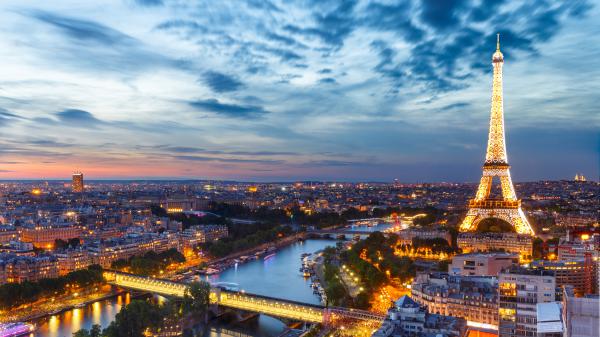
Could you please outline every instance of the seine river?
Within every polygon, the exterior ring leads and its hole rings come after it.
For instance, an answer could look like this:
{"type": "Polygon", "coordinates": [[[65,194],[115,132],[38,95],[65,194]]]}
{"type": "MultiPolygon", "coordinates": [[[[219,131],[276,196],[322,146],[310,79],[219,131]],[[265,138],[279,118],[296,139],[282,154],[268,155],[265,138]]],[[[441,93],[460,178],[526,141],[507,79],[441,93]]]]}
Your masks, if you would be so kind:
{"type": "MultiPolygon", "coordinates": [[[[225,282],[238,284],[240,290],[251,293],[315,304],[320,304],[319,298],[315,295],[310,287],[310,280],[305,280],[299,272],[301,264],[300,256],[304,253],[313,253],[326,247],[335,245],[335,241],[329,240],[307,240],[303,242],[299,242],[278,250],[275,256],[266,260],[260,259],[256,260],[230,268],[217,275],[212,275],[207,279],[211,282],[225,282]]],[[[85,307],[71,310],[50,317],[38,322],[38,329],[34,336],[47,337],[71,337],[73,332],[83,328],[89,328],[94,324],[99,324],[104,328],[112,321],[123,305],[129,303],[131,295],[126,294],[90,304],[85,307]]],[[[231,331],[241,332],[254,337],[269,337],[276,336],[284,330],[285,326],[277,319],[262,315],[257,320],[240,326],[230,325],[224,326],[214,325],[206,337],[232,337],[231,331]]],[[[382,224],[372,227],[355,227],[356,230],[382,230],[390,226],[386,224],[382,224]]]]}

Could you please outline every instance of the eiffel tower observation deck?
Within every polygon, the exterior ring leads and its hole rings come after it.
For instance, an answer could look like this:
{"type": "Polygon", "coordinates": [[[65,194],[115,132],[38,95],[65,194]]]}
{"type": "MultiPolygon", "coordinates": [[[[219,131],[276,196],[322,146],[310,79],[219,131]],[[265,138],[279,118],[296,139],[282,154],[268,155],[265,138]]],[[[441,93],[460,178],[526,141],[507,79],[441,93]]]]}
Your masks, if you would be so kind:
{"type": "Polygon", "coordinates": [[[468,232],[477,230],[478,224],[483,220],[489,218],[496,218],[507,222],[520,234],[535,235],[521,208],[521,200],[517,198],[511,178],[506,149],[503,103],[503,89],[502,70],[505,58],[500,50],[500,41],[498,33],[497,38],[497,47],[492,57],[493,71],[493,80],[491,110],[488,141],[485,161],[483,167],[483,173],[475,197],[469,201],[467,214],[460,227],[460,232],[468,232]],[[499,180],[501,191],[501,197],[493,197],[491,193],[493,184],[495,179],[499,180]]]}

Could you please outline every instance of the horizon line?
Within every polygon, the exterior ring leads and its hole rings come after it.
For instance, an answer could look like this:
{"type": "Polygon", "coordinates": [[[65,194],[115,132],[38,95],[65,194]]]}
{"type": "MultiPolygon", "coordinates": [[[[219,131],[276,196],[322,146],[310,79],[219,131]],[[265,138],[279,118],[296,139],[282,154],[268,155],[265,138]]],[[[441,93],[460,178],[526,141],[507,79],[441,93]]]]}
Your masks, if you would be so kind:
{"type": "MultiPolygon", "coordinates": [[[[282,183],[292,184],[297,183],[366,183],[393,184],[393,183],[406,184],[478,184],[478,181],[403,181],[361,180],[352,180],[308,179],[284,180],[246,180],[224,179],[195,178],[173,177],[137,177],[135,178],[96,178],[88,179],[84,178],[84,182],[121,181],[128,181],[132,182],[139,181],[162,181],[183,182],[187,181],[198,182],[206,182],[247,183],[269,184],[282,183]]],[[[48,179],[38,178],[13,178],[11,179],[0,179],[0,182],[33,182],[37,181],[60,182],[71,182],[72,178],[52,178],[48,179]]],[[[548,182],[575,181],[571,179],[537,179],[539,180],[516,181],[516,183],[548,182]]],[[[590,179],[584,182],[600,182],[590,179]]]]}

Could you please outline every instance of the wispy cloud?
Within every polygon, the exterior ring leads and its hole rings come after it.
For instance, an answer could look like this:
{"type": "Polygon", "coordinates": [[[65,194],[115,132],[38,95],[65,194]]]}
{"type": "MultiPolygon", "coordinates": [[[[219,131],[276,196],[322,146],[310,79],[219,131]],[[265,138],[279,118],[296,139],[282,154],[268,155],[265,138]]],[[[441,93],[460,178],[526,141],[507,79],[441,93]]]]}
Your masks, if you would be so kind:
{"type": "Polygon", "coordinates": [[[189,101],[189,105],[199,110],[210,112],[227,117],[244,118],[253,118],[260,117],[269,112],[260,107],[260,106],[223,103],[216,99],[208,99],[204,100],[189,101]]]}
{"type": "Polygon", "coordinates": [[[236,78],[225,74],[213,71],[207,71],[203,76],[203,81],[215,92],[220,93],[225,92],[236,91],[243,87],[243,83],[236,78]]]}
{"type": "Polygon", "coordinates": [[[228,158],[213,157],[186,155],[178,155],[172,157],[180,160],[192,161],[211,162],[234,163],[243,163],[264,164],[282,164],[286,162],[282,160],[255,159],[228,158]]]}
{"type": "Polygon", "coordinates": [[[60,122],[75,125],[89,127],[93,127],[103,123],[102,121],[93,116],[90,112],[82,110],[76,109],[68,109],[55,113],[60,122]]]}

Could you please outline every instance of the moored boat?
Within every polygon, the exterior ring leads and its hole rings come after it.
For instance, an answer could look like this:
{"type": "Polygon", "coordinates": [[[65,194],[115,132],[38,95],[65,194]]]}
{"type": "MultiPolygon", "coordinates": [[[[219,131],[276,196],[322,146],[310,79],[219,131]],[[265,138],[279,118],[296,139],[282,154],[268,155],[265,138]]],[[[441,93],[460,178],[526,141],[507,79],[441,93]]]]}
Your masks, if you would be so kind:
{"type": "Polygon", "coordinates": [[[33,324],[18,322],[16,323],[0,323],[0,337],[14,337],[23,336],[31,333],[35,331],[35,327],[33,324]]]}

